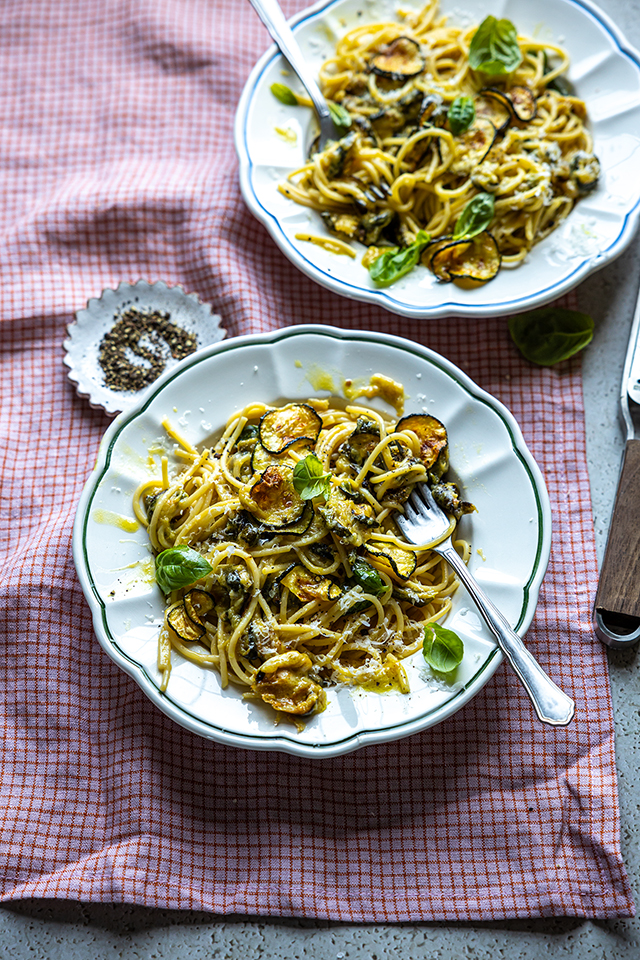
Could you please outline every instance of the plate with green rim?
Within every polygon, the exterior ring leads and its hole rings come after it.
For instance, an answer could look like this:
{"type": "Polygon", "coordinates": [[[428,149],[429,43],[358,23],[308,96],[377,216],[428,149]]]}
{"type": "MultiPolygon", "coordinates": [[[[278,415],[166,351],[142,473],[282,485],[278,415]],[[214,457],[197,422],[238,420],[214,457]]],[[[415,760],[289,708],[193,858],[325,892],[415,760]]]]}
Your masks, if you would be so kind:
{"type": "MultiPolygon", "coordinates": [[[[531,624],[549,557],[551,540],[551,509],[544,481],[512,414],[446,358],[410,340],[375,332],[341,330],[327,326],[300,325],[273,332],[232,338],[202,349],[165,374],[109,426],[100,445],[97,461],[79,502],[73,532],[73,551],[77,572],[92,613],[96,636],[105,652],[138,683],[145,695],[170,718],[193,733],[228,745],[318,758],[340,755],[368,745],[400,739],[445,721],[479,692],[498,668],[503,657],[462,587],[457,590],[445,624],[464,640],[465,657],[448,683],[432,674],[420,652],[404,661],[411,688],[409,693],[378,693],[347,685],[329,688],[327,710],[311,717],[300,731],[290,723],[274,724],[272,711],[244,698],[237,687],[222,688],[217,671],[204,669],[172,653],[172,672],[166,692],[161,692],[156,647],[165,602],[155,581],[153,557],[145,529],[137,522],[132,508],[133,493],[141,482],[160,475],[160,456],[173,457],[173,444],[161,423],[166,419],[195,447],[209,445],[231,415],[251,401],[268,402],[343,395],[346,380],[365,384],[379,372],[404,384],[406,412],[429,412],[447,425],[450,447],[450,474],[478,510],[460,520],[460,535],[471,542],[470,570],[521,636],[531,624]]],[[[395,411],[378,398],[364,402],[391,416],[395,411]]]]}

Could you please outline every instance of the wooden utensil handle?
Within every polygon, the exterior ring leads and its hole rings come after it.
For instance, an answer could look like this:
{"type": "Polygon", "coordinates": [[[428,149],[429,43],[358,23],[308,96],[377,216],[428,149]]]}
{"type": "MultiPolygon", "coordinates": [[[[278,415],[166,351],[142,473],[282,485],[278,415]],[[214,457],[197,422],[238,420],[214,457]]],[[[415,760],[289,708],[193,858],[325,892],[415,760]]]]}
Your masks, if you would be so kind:
{"type": "Polygon", "coordinates": [[[610,614],[632,618],[640,618],[640,439],[630,439],[626,445],[610,528],[595,601],[595,610],[603,615],[610,614]]]}

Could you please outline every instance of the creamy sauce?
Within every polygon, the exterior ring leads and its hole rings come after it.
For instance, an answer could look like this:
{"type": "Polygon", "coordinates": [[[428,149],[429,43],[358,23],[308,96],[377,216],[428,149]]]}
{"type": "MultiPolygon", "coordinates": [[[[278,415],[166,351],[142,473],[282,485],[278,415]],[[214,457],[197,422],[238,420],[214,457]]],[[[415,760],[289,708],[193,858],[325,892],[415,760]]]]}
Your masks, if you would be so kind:
{"type": "Polygon", "coordinates": [[[139,525],[138,521],[118,514],[111,511],[99,508],[92,513],[92,518],[96,523],[112,525],[117,527],[122,530],[128,532],[134,532],[139,529],[139,525]]]}
{"type": "Polygon", "coordinates": [[[399,417],[404,413],[405,397],[404,386],[391,378],[381,374],[373,374],[368,383],[363,380],[343,379],[341,390],[330,373],[322,368],[311,365],[306,374],[307,379],[315,390],[322,390],[335,394],[341,392],[347,400],[352,401],[358,398],[363,397],[370,399],[378,397],[391,406],[399,417]]]}
{"type": "Polygon", "coordinates": [[[344,384],[344,396],[351,400],[361,397],[371,398],[378,397],[393,407],[397,415],[401,416],[404,410],[405,394],[403,386],[392,379],[381,374],[373,374],[368,385],[364,385],[357,381],[346,380],[344,384]]]}

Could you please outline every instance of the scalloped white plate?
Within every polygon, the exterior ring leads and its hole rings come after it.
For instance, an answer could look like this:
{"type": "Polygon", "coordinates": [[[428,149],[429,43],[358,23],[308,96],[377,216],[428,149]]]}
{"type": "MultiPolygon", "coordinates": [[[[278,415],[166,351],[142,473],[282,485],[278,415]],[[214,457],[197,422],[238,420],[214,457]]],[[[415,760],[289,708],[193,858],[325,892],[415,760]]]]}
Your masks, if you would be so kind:
{"type": "MultiPolygon", "coordinates": [[[[160,474],[159,454],[173,450],[160,423],[166,416],[193,445],[207,444],[232,413],[251,400],[271,401],[329,395],[328,390],[314,390],[319,374],[332,393],[339,394],[345,377],[368,382],[373,373],[382,372],[403,383],[408,397],[405,412],[428,411],[445,422],[449,432],[452,475],[479,510],[461,520],[461,533],[473,543],[470,569],[511,623],[522,635],[530,624],[549,557],[552,517],[544,481],[510,412],[446,359],[412,342],[385,334],[343,331],[329,327],[299,326],[269,334],[240,337],[204,349],[155,382],[138,405],[114,420],[101,442],[97,463],[79,502],[73,533],[74,560],[86,598],[91,606],[96,634],[106,653],[136,680],[147,696],[173,720],[195,733],[230,745],[317,757],[335,756],[369,744],[401,738],[443,721],[471,699],[495,672],[502,656],[461,587],[446,623],[465,640],[465,655],[453,686],[434,681],[420,653],[406,661],[412,693],[379,695],[354,688],[329,688],[327,710],[309,720],[301,734],[290,724],[275,726],[269,709],[243,700],[236,687],[221,689],[219,675],[173,655],[173,668],[167,692],[161,694],[155,656],[164,603],[153,577],[153,563],[146,532],[134,520],[131,495],[142,480],[160,474]]],[[[379,401],[378,409],[394,412],[379,401]]]]}
{"type": "MultiPolygon", "coordinates": [[[[562,44],[571,56],[570,78],[586,103],[602,174],[598,189],[580,201],[558,230],[535,247],[524,264],[514,269],[502,269],[496,279],[475,290],[460,290],[453,284],[441,284],[426,268],[419,268],[388,289],[376,289],[359,260],[331,253],[315,245],[294,239],[296,233],[306,230],[327,236],[320,216],[286,198],[276,188],[292,170],[304,164],[307,147],[314,135],[315,123],[311,110],[283,106],[269,93],[272,82],[283,82],[282,70],[287,64],[273,46],[267,51],[251,73],[238,106],[234,137],[240,164],[240,186],[249,209],[264,224],[282,251],[302,272],[329,289],[350,298],[374,303],[398,314],[419,317],[451,315],[492,316],[532,309],[561,295],[620,254],[633,237],[640,214],[640,57],[605,14],[587,0],[495,0],[488,7],[484,0],[442,0],[441,10],[453,25],[479,23],[489,13],[512,20],[520,32],[562,44]],[[292,129],[298,137],[292,145],[276,133],[276,127],[292,129]]],[[[338,0],[314,5],[295,19],[294,31],[308,61],[317,68],[334,51],[336,39],[353,26],[371,20],[396,19],[397,0],[338,0]]],[[[295,89],[302,89],[292,73],[285,81],[295,89]]],[[[406,5],[420,8],[423,4],[414,0],[406,5]]]]}
{"type": "MultiPolygon", "coordinates": [[[[187,294],[181,286],[170,286],[163,281],[149,282],[141,279],[133,283],[122,281],[115,290],[106,288],[99,298],[90,298],[86,307],[76,313],[76,320],[67,327],[68,337],[63,343],[65,354],[63,361],[69,369],[68,377],[75,384],[78,395],[88,400],[92,408],[101,409],[111,417],[136,404],[147,388],[136,392],[116,390],[106,386],[98,359],[100,344],[104,336],[113,326],[122,310],[130,306],[167,312],[171,320],[183,329],[195,335],[198,349],[223,339],[226,332],[220,325],[220,317],[212,313],[212,308],[194,293],[187,294]]],[[[165,371],[176,367],[180,361],[173,358],[166,350],[165,371]]]]}

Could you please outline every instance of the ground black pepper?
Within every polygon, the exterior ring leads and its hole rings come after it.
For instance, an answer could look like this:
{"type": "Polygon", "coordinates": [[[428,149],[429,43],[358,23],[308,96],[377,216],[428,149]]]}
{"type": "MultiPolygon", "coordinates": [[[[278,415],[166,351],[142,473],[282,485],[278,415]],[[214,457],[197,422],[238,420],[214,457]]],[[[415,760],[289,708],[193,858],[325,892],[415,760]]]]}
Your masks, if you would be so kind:
{"type": "Polygon", "coordinates": [[[165,368],[169,352],[174,359],[181,359],[196,351],[197,343],[195,335],[186,331],[170,320],[170,314],[156,310],[144,310],[135,306],[131,306],[116,315],[116,323],[104,336],[99,347],[99,362],[104,374],[104,384],[114,390],[135,392],[153,383],[165,368]]]}

